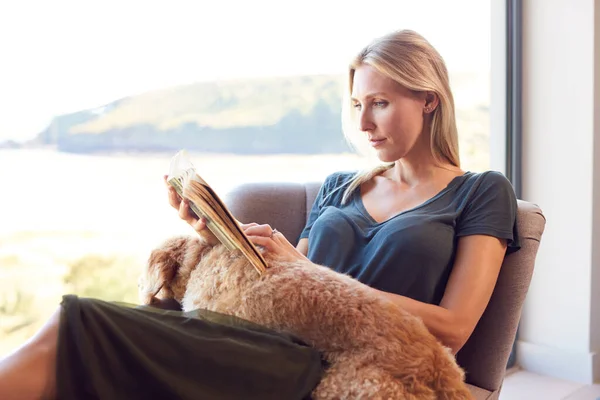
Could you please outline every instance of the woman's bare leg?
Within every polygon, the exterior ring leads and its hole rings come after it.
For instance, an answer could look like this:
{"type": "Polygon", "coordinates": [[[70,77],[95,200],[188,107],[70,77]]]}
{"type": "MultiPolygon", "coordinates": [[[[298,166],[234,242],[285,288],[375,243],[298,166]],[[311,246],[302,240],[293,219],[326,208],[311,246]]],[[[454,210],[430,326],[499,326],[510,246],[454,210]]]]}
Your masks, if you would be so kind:
{"type": "Polygon", "coordinates": [[[7,400],[52,399],[56,398],[56,362],[60,307],[36,334],[24,344],[8,356],[0,361],[0,399],[7,400]]]}

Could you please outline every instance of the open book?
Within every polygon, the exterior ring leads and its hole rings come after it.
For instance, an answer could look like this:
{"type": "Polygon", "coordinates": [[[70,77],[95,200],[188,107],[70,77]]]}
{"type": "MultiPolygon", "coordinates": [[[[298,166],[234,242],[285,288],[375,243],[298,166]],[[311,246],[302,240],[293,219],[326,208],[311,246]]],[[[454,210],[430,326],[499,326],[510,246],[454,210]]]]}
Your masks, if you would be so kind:
{"type": "Polygon", "coordinates": [[[184,150],[180,150],[171,161],[167,182],[172,185],[180,196],[189,200],[190,207],[199,219],[204,217],[207,222],[207,227],[215,236],[218,240],[230,250],[239,250],[249,261],[260,275],[267,269],[267,263],[255,246],[244,233],[234,217],[211,187],[199,176],[190,160],[189,154],[184,150]]]}

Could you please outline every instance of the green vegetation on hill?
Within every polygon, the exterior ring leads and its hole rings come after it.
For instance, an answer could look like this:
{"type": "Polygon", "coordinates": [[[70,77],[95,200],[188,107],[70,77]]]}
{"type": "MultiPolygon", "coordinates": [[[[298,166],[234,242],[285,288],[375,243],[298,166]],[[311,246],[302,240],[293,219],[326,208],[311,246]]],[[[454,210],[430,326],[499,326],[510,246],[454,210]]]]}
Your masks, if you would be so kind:
{"type": "Polygon", "coordinates": [[[274,125],[294,111],[306,116],[310,115],[317,103],[323,103],[336,113],[340,107],[342,86],[340,76],[304,76],[302,77],[289,77],[198,83],[159,90],[124,99],[120,101],[117,107],[110,107],[108,111],[97,118],[70,128],[70,134],[87,133],[101,133],[114,129],[122,129],[137,125],[150,125],[161,131],[174,130],[185,124],[195,124],[200,127],[219,129],[241,128],[250,126],[259,127],[274,125]]]}
{"type": "Polygon", "coordinates": [[[39,135],[37,142],[44,145],[56,145],[59,150],[72,152],[149,151],[172,151],[183,147],[198,151],[245,154],[292,153],[337,153],[349,150],[341,131],[341,112],[342,76],[298,76],[190,84],[151,92],[122,99],[95,110],[87,110],[55,118],[47,129],[39,135]]]}

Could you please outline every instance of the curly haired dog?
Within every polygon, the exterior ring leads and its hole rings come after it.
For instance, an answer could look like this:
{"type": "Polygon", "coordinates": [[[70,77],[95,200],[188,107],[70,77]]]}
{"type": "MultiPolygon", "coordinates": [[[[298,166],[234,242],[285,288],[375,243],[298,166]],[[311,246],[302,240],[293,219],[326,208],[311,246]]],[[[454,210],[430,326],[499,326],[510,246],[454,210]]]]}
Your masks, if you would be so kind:
{"type": "Polygon", "coordinates": [[[202,308],[239,317],[272,329],[291,333],[320,351],[330,366],[313,392],[313,399],[472,399],[471,395],[464,382],[464,375],[450,351],[444,347],[430,334],[421,321],[392,303],[374,295],[352,278],[308,261],[284,263],[269,259],[270,268],[260,276],[240,253],[227,250],[223,245],[210,245],[198,237],[177,237],[169,239],[151,253],[145,273],[140,279],[140,299],[145,304],[167,299],[176,299],[185,311],[202,308]]]}

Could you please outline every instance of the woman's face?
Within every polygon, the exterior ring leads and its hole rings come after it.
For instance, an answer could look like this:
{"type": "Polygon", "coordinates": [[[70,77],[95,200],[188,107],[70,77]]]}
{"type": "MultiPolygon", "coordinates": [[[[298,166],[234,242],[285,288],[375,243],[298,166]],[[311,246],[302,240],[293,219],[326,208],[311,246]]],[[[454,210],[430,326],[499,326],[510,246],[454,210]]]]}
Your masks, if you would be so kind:
{"type": "Polygon", "coordinates": [[[381,74],[375,69],[368,65],[362,65],[355,70],[352,91],[352,104],[354,108],[354,114],[360,131],[365,133],[370,144],[375,150],[379,159],[384,162],[393,162],[406,156],[416,145],[420,145],[423,140],[419,140],[423,131],[425,109],[427,105],[425,93],[415,93],[403,87],[393,80],[381,74]]]}

